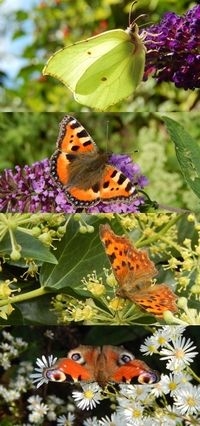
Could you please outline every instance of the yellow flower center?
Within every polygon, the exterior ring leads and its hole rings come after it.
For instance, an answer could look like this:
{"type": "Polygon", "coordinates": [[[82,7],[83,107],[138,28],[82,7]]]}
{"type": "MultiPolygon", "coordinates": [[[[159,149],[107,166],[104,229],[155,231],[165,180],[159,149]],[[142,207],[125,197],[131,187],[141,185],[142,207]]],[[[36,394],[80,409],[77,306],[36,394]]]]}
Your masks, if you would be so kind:
{"type": "Polygon", "coordinates": [[[90,389],[86,390],[84,392],[84,397],[88,399],[93,399],[94,395],[94,392],[90,389]]]}

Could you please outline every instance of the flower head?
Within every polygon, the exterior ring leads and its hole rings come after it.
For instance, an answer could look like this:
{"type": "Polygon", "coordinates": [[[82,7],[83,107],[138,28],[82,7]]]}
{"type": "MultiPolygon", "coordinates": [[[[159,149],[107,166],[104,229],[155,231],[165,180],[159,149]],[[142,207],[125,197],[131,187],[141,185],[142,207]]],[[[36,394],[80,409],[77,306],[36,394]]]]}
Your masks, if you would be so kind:
{"type": "Polygon", "coordinates": [[[29,397],[27,401],[29,402],[29,405],[27,407],[30,412],[31,410],[31,412],[28,417],[30,422],[33,423],[41,423],[43,420],[48,411],[48,406],[42,402],[42,398],[41,397],[37,395],[32,395],[34,396],[29,397]]]}
{"type": "Polygon", "coordinates": [[[186,384],[182,389],[178,389],[174,396],[174,400],[175,400],[174,404],[179,411],[183,415],[187,414],[188,415],[195,414],[199,414],[200,410],[200,386],[194,386],[190,383],[186,384]]]}
{"type": "Polygon", "coordinates": [[[33,383],[37,383],[36,387],[38,388],[45,383],[48,383],[49,381],[49,380],[44,374],[45,369],[52,367],[55,363],[57,359],[56,356],[54,359],[53,355],[48,356],[47,358],[43,355],[41,359],[39,358],[37,358],[36,363],[38,367],[35,368],[36,373],[32,373],[30,376],[33,381],[33,383]]]}
{"type": "Polygon", "coordinates": [[[147,33],[145,40],[145,43],[147,47],[147,59],[145,73],[146,78],[153,72],[154,76],[159,82],[164,81],[172,81],[177,87],[187,89],[200,88],[200,5],[196,5],[183,16],[176,15],[174,12],[170,12],[166,13],[160,23],[149,27],[147,33]]]}
{"type": "Polygon", "coordinates": [[[75,421],[75,416],[74,414],[69,412],[67,415],[67,417],[64,415],[60,415],[57,419],[57,426],[73,426],[75,421]]]}
{"type": "Polygon", "coordinates": [[[163,360],[168,360],[167,367],[169,370],[180,371],[183,369],[192,362],[193,362],[193,358],[199,353],[193,350],[196,349],[196,346],[193,346],[193,342],[189,339],[187,339],[183,336],[177,336],[177,338],[172,341],[172,344],[167,343],[164,348],[162,348],[160,352],[162,361],[163,360]]]}
{"type": "Polygon", "coordinates": [[[72,396],[76,403],[77,407],[83,410],[89,410],[95,408],[97,404],[99,404],[102,398],[99,385],[96,383],[92,383],[88,384],[82,385],[82,391],[76,391],[72,392],[72,396]]]}

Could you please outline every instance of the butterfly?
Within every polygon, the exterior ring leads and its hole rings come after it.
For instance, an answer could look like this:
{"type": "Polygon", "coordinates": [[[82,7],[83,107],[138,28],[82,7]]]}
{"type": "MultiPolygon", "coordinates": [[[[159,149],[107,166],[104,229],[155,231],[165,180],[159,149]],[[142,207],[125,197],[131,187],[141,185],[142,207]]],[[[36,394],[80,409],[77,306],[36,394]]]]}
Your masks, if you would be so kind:
{"type": "Polygon", "coordinates": [[[60,130],[57,142],[57,148],[50,160],[51,166],[51,174],[54,180],[64,189],[68,199],[71,204],[78,208],[84,208],[96,205],[101,201],[106,203],[117,202],[131,202],[136,196],[137,192],[131,181],[119,170],[115,166],[108,164],[109,154],[100,152],[89,134],[79,122],[74,117],[67,115],[62,120],[60,124],[60,130]]]}
{"type": "Polygon", "coordinates": [[[173,312],[177,311],[176,301],[177,297],[167,284],[160,284],[152,285],[152,279],[158,272],[154,264],[150,259],[146,251],[136,249],[127,237],[117,235],[113,232],[109,225],[105,224],[106,225],[100,225],[100,237],[105,249],[107,255],[110,261],[116,279],[119,285],[119,289],[117,293],[120,297],[127,298],[149,313],[159,318],[163,318],[163,313],[167,310],[173,312]]]}
{"type": "Polygon", "coordinates": [[[143,37],[139,35],[138,25],[133,21],[126,30],[118,29],[107,31],[98,35],[62,48],[53,55],[49,59],[43,70],[43,75],[49,75],[55,77],[68,87],[73,92],[75,100],[81,104],[85,105],[98,110],[105,110],[111,106],[133,94],[136,88],[143,78],[144,72],[146,48],[143,43],[143,37]]]}
{"type": "Polygon", "coordinates": [[[105,387],[106,384],[110,382],[118,383],[122,382],[129,383],[136,381],[141,384],[151,384],[159,381],[159,374],[153,370],[144,362],[135,358],[133,354],[122,347],[117,347],[109,345],[93,347],[94,346],[79,345],[77,348],[70,350],[66,358],[61,358],[51,367],[45,369],[44,372],[45,377],[50,381],[65,382],[65,381],[72,382],[98,382],[100,386],[105,387]]]}

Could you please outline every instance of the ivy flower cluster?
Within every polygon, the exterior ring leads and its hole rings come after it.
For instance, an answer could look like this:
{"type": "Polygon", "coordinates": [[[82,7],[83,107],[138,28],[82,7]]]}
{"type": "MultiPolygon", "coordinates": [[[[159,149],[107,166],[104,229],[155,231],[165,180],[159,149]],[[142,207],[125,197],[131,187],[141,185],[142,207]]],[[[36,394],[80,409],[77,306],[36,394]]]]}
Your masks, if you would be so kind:
{"type": "Polygon", "coordinates": [[[176,15],[174,12],[167,12],[159,24],[149,26],[146,34],[145,43],[147,47],[147,59],[145,71],[145,77],[147,78],[150,73],[160,82],[165,81],[173,82],[178,88],[191,89],[200,88],[200,5],[196,5],[183,16],[176,15]]]}
{"type": "MultiPolygon", "coordinates": [[[[25,214],[13,213],[8,213],[6,214],[0,213],[0,237],[2,262],[16,262],[20,261],[23,273],[21,276],[25,282],[29,278],[33,278],[37,279],[39,275],[39,270],[40,260],[38,263],[38,254],[33,249],[32,253],[24,248],[21,243],[22,240],[29,239],[29,247],[35,246],[36,238],[42,251],[47,249],[53,247],[53,242],[56,240],[60,240],[66,231],[66,227],[69,219],[62,214],[38,213],[33,215],[29,213],[25,214]]],[[[14,310],[14,304],[20,297],[21,288],[19,288],[17,276],[12,279],[1,279],[0,284],[0,318],[7,320],[14,310]]],[[[4,272],[1,277],[5,276],[4,272]]],[[[49,257],[51,254],[49,250],[49,257]]]]}
{"type": "MultiPolygon", "coordinates": [[[[29,166],[27,165],[23,167],[16,166],[14,170],[5,170],[0,176],[0,211],[5,212],[53,212],[76,213],[77,209],[68,201],[64,190],[54,182],[50,175],[50,164],[48,158],[29,166]]],[[[114,165],[126,175],[132,182],[136,183],[138,190],[144,188],[148,183],[147,178],[141,174],[140,167],[135,163],[126,155],[113,155],[110,158],[110,164],[114,165]]],[[[108,204],[101,202],[96,206],[88,208],[88,213],[114,212],[118,213],[135,212],[140,211],[140,206],[144,205],[144,197],[138,194],[134,200],[129,204],[125,203],[112,203],[108,204]]]]}

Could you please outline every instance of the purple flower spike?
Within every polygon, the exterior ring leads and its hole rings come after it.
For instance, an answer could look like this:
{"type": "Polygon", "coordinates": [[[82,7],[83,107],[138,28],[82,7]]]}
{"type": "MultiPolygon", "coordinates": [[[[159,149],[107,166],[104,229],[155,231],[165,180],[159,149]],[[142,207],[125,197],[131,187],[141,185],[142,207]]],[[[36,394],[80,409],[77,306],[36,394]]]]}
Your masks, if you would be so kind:
{"type": "MultiPolygon", "coordinates": [[[[68,200],[64,189],[56,184],[50,175],[50,164],[48,158],[31,166],[20,167],[16,166],[14,170],[5,170],[0,176],[0,211],[3,212],[52,212],[75,213],[77,210],[68,200]]],[[[141,175],[139,166],[133,162],[127,155],[112,155],[109,162],[122,171],[133,183],[137,189],[141,189],[148,184],[147,178],[141,175]]],[[[140,207],[144,204],[144,198],[138,195],[134,198],[130,204],[124,203],[107,203],[100,202],[96,205],[87,209],[87,213],[114,212],[119,213],[138,212],[140,207]]]]}
{"type": "Polygon", "coordinates": [[[147,35],[145,39],[145,44],[147,48],[147,54],[144,78],[147,79],[150,73],[159,81],[172,82],[179,88],[190,89],[200,88],[200,5],[198,5],[189,10],[184,16],[179,16],[171,12],[166,13],[159,24],[148,27],[147,35]]]}

